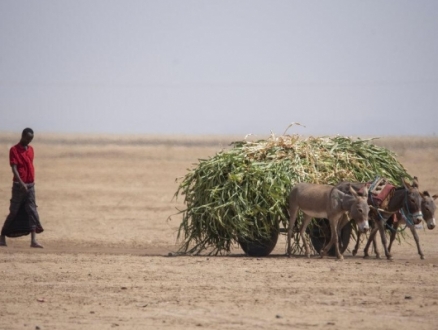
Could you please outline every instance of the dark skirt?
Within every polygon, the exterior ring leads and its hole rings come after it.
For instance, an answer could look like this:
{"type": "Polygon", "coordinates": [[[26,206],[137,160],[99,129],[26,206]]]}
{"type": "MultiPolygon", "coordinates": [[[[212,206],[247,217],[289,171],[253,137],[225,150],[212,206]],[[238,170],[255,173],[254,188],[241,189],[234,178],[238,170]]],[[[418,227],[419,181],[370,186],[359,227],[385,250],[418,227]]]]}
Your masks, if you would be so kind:
{"type": "Polygon", "coordinates": [[[19,184],[14,183],[12,189],[12,196],[10,206],[10,212],[4,223],[1,233],[1,235],[12,237],[16,237],[28,235],[31,232],[41,233],[44,229],[42,228],[37,210],[37,206],[35,200],[35,191],[34,184],[28,185],[28,191],[26,192],[21,188],[19,184]]]}

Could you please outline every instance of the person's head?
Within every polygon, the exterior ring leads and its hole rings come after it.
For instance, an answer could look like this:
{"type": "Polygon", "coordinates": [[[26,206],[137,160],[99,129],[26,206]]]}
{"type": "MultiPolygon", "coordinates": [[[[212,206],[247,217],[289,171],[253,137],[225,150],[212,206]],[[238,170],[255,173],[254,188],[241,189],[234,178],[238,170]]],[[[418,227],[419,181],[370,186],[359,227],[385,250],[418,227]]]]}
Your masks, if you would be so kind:
{"type": "Polygon", "coordinates": [[[22,132],[22,134],[20,142],[23,146],[27,146],[32,140],[34,136],[34,132],[33,131],[31,128],[25,128],[22,132]]]}

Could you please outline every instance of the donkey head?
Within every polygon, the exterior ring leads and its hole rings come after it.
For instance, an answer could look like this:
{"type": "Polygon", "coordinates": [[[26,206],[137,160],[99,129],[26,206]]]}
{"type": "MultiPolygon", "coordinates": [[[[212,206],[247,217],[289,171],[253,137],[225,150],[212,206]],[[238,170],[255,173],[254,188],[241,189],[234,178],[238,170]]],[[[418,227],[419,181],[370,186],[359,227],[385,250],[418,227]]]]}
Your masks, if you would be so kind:
{"type": "Polygon", "coordinates": [[[423,192],[423,197],[421,205],[421,209],[423,214],[423,217],[427,224],[428,229],[434,229],[436,225],[436,223],[434,215],[436,208],[436,204],[435,206],[434,200],[438,198],[438,195],[436,195],[430,196],[430,195],[427,190],[423,192]]]}
{"type": "Polygon", "coordinates": [[[368,231],[369,227],[368,217],[369,211],[369,206],[367,200],[368,194],[368,190],[366,186],[361,190],[362,194],[360,195],[350,186],[349,190],[351,195],[356,200],[352,204],[350,210],[350,217],[354,219],[357,225],[360,232],[364,233],[368,231]]]}
{"type": "Polygon", "coordinates": [[[419,224],[423,220],[423,216],[421,208],[422,196],[418,188],[418,178],[414,176],[414,179],[411,185],[403,179],[402,181],[406,191],[406,194],[403,206],[401,210],[404,212],[404,216],[408,218],[408,220],[413,222],[415,224],[419,224]]]}

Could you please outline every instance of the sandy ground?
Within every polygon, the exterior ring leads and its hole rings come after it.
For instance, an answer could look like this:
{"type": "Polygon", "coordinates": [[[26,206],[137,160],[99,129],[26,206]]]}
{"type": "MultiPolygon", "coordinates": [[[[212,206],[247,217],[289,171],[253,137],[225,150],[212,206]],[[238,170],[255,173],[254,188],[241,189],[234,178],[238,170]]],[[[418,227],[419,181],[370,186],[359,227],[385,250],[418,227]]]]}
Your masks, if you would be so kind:
{"type": "MultiPolygon", "coordinates": [[[[419,235],[426,260],[420,260],[412,238],[393,248],[394,261],[354,258],[348,250],[343,262],[327,259],[295,257],[289,259],[284,256],[285,238],[281,236],[273,253],[267,258],[253,258],[245,256],[237,245],[229,256],[172,257],[167,254],[177,249],[176,236],[180,218],[170,216],[183,207],[182,199],[174,200],[173,195],[177,188],[176,178],[182,176],[200,158],[211,156],[225,146],[227,139],[170,137],[113,137],[53,136],[43,134],[35,138],[37,182],[36,191],[41,221],[46,231],[38,236],[44,250],[29,249],[29,237],[8,239],[8,247],[0,249],[0,329],[305,329],[438,329],[438,230],[420,230],[419,235]]],[[[410,173],[420,178],[420,187],[438,194],[438,139],[400,139],[381,140],[395,150],[410,173]]],[[[1,133],[0,138],[0,200],[0,214],[4,219],[8,212],[11,184],[11,173],[8,164],[8,149],[16,140],[16,135],[1,133]]]]}

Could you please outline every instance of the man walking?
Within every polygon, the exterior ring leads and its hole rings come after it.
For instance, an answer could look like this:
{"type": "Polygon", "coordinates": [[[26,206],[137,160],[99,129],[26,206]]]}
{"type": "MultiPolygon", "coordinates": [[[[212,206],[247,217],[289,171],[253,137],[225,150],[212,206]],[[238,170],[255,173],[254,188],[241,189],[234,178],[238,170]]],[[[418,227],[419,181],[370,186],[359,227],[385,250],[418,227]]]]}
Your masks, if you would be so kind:
{"type": "Polygon", "coordinates": [[[35,135],[31,128],[25,128],[22,133],[20,142],[16,145],[10,148],[9,160],[13,175],[12,197],[10,203],[10,212],[4,223],[0,237],[0,246],[6,246],[6,236],[11,237],[17,237],[31,234],[31,247],[36,248],[44,247],[38,243],[36,239],[36,233],[42,233],[43,229],[40,223],[35,200],[35,192],[34,183],[35,173],[33,164],[34,154],[33,148],[29,145],[35,135]]]}

